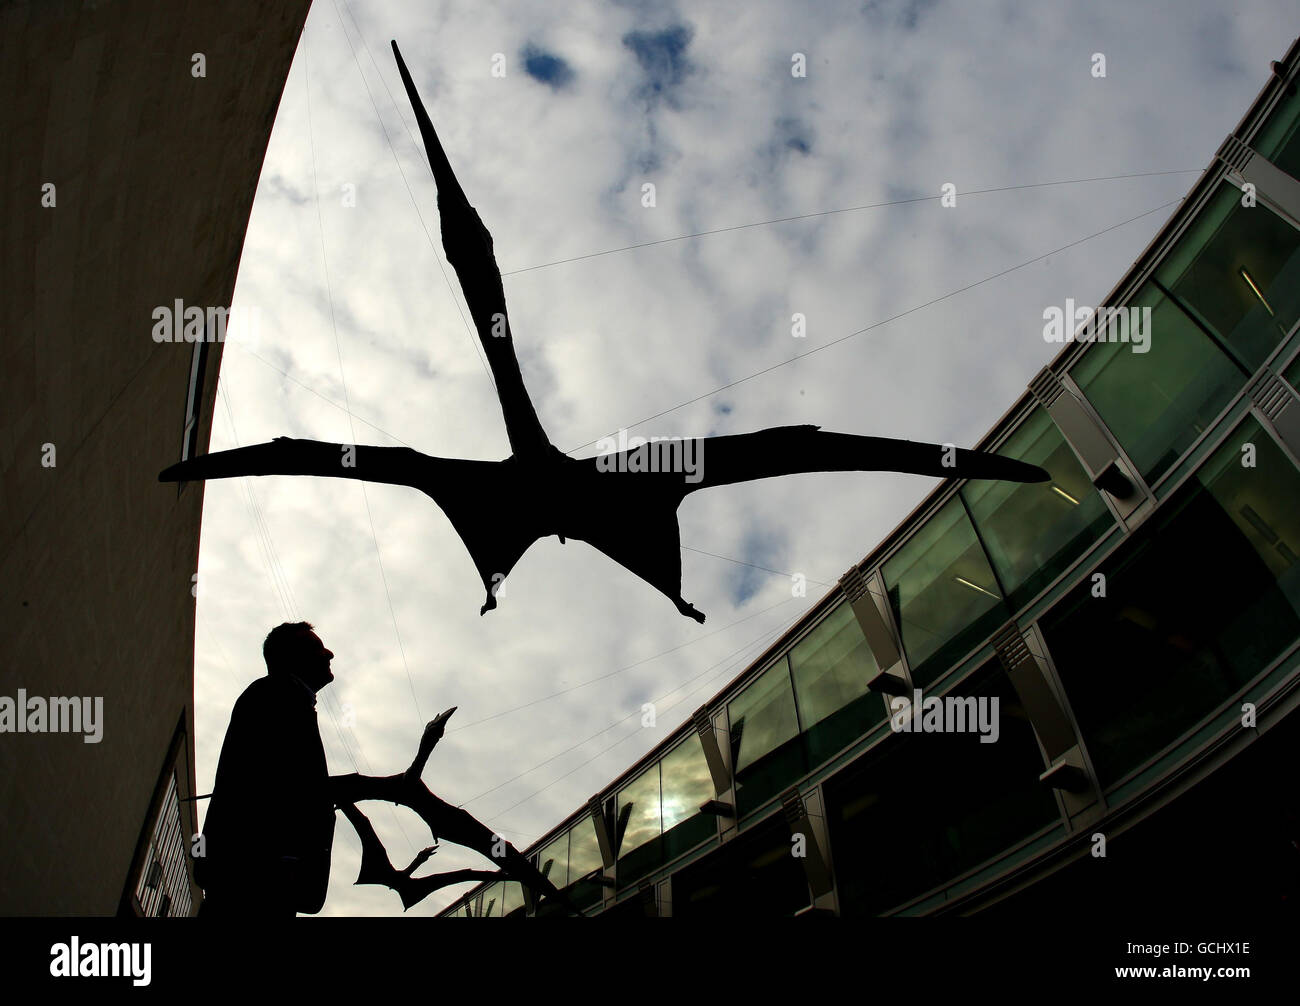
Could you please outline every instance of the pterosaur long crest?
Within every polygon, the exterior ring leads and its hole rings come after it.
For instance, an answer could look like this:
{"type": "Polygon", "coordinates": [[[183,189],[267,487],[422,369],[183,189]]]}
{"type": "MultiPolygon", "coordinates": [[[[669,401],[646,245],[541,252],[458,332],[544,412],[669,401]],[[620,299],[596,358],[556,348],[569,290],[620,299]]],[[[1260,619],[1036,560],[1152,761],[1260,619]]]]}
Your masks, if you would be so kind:
{"type": "Polygon", "coordinates": [[[515,352],[499,267],[495,260],[492,237],[459,184],[395,41],[391,43],[405,89],[412,105],[436,184],[444,250],[456,273],[490,367],[505,420],[510,446],[514,455],[542,457],[555,450],[545,434],[523,382],[515,352]]]}
{"type": "Polygon", "coordinates": [[[409,486],[428,494],[447,515],[469,552],[486,591],[483,613],[495,607],[497,588],[534,541],[550,535],[586,541],[670,598],[681,613],[703,623],[704,615],[681,597],[681,560],[677,510],[686,495],[700,489],[798,473],[833,471],[895,471],[943,477],[1039,482],[1050,478],[1043,468],[1009,458],[942,445],[827,432],[815,426],[778,427],[752,433],[636,447],[582,460],[565,457],[548,439],[522,380],[491,235],[461,189],[395,41],[392,46],[402,80],[414,109],[437,189],[443,246],[459,280],[494,379],[512,453],[504,461],[488,462],[434,457],[406,448],[344,445],[286,438],[184,461],[161,472],[159,481],[183,481],[251,475],[317,475],[409,486]],[[690,451],[694,464],[661,464],[663,460],[682,462],[690,451]]]}

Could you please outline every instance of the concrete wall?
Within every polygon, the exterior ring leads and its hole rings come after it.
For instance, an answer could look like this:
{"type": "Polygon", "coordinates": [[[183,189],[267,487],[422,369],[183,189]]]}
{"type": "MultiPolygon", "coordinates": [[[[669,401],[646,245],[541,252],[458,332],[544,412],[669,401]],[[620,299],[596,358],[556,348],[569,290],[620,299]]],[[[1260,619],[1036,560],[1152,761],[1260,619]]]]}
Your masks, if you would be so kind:
{"type": "MultiPolygon", "coordinates": [[[[0,695],[103,696],[105,725],[102,743],[86,744],[80,735],[0,733],[0,914],[109,914],[116,911],[177,722],[186,723],[184,796],[193,794],[193,574],[196,570],[203,485],[160,485],[156,473],[179,458],[193,346],[154,342],[152,310],[180,298],[188,305],[229,306],[251,206],[277,108],[310,0],[64,2],[38,0],[0,6],[0,156],[3,241],[0,245],[0,695]],[[56,185],[56,206],[42,207],[42,184],[56,185]],[[42,467],[42,444],[54,443],[56,467],[42,467]],[[193,53],[206,56],[206,77],[192,76],[193,53]]],[[[206,452],[221,346],[212,345],[205,372],[197,453],[206,452]]]]}

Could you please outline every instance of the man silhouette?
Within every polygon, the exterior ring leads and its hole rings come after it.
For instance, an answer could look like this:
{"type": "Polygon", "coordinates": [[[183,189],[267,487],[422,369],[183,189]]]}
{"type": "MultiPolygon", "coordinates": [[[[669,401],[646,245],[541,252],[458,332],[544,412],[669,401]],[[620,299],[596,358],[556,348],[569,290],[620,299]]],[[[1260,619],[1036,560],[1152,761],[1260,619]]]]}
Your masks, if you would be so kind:
{"type": "Polygon", "coordinates": [[[314,914],[323,906],[327,891],[334,826],[334,803],[315,710],[316,693],[334,679],[329,666],[333,656],[306,621],[275,626],[264,640],[263,653],[268,673],[248,686],[235,703],[221,751],[211,803],[204,822],[205,855],[195,859],[195,877],[206,893],[200,913],[213,916],[293,916],[299,912],[314,914]]]}

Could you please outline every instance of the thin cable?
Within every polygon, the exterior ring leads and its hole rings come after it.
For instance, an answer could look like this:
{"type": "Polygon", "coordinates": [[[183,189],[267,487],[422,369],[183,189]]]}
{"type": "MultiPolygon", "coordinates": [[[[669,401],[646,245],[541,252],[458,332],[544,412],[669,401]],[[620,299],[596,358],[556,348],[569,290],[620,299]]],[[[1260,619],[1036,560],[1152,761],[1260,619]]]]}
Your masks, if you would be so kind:
{"type": "Polygon", "coordinates": [[[530,708],[550,700],[608,679],[678,651],[749,620],[758,617],[787,603],[792,597],[783,601],[734,621],[702,636],[694,637],[681,644],[625,666],[522,704],[502,710],[479,719],[460,725],[453,730],[447,730],[448,734],[468,729],[524,709],[530,708]]]}
{"type": "MultiPolygon", "coordinates": [[[[592,735],[534,765],[530,768],[480,793],[461,804],[463,806],[477,801],[579,748],[631,718],[642,714],[638,709],[603,728],[592,735]]],[[[767,637],[785,628],[785,621],[776,627],[766,631],[707,667],[701,675],[737,656],[767,637]]],[[[653,705],[691,681],[696,680],[700,674],[674,687],[656,699],[651,700],[653,705]]],[[[789,598],[781,604],[788,603],[796,598],[789,598]]]]}
{"type": "MultiPolygon", "coordinates": [[[[302,621],[286,574],[281,563],[267,522],[247,478],[240,478],[248,499],[248,505],[259,547],[265,560],[284,616],[287,621],[302,621]]],[[[340,722],[341,707],[336,713],[337,699],[327,693],[323,695],[325,709],[348,761],[357,773],[361,772],[358,755],[368,775],[374,774],[360,741],[351,726],[340,722]],[[346,741],[349,735],[352,739],[352,746],[346,741]]],[[[234,444],[238,448],[241,442],[235,425],[230,399],[228,378],[222,376],[219,380],[217,392],[224,405],[234,444]]],[[[404,841],[414,856],[415,847],[391,806],[389,811],[404,841]]]]}
{"type": "MultiPolygon", "coordinates": [[[[1182,201],[1183,196],[1107,227],[942,295],[817,347],[755,372],[674,406],[643,418],[622,428],[628,430],[735,387],[795,362],[837,345],[1006,275],[1174,205],[1182,201]]],[[[565,451],[570,454],[616,435],[611,433],[565,451]]]]}
{"type": "MultiPolygon", "coordinates": [[[[276,575],[276,566],[264,540],[264,527],[258,520],[255,499],[246,479],[240,479],[256,543],[266,565],[274,596],[283,616],[287,620],[293,620],[288,599],[276,575]]],[[[218,383],[217,394],[224,406],[233,441],[238,448],[239,441],[228,396],[228,383],[223,379],[218,383]]]]}
{"type": "MultiPolygon", "coordinates": [[[[924,202],[941,199],[941,195],[926,195],[790,216],[718,228],[623,246],[503,272],[504,277],[643,248],[782,223],[799,221],[864,210],[924,202]]],[[[1202,168],[1132,173],[987,188],[959,192],[963,197],[1028,189],[1103,181],[1184,173],[1199,173],[1202,168]]]]}
{"type": "MultiPolygon", "coordinates": [[[[680,548],[739,565],[748,567],[791,579],[798,574],[778,570],[699,549],[681,543],[680,548]]],[[[806,581],[829,588],[834,584],[804,576],[806,581]]]]}
{"type": "Polygon", "coordinates": [[[207,617],[199,618],[196,604],[196,621],[203,625],[204,630],[215,645],[217,651],[236,686],[241,686],[243,682],[234,669],[218,639],[207,624],[207,617]]]}
{"type": "MultiPolygon", "coordinates": [[[[591,757],[538,790],[495,815],[490,820],[503,815],[530,801],[555,785],[567,778],[637,735],[639,731],[633,731],[604,748],[591,757]]],[[[731,671],[737,665],[734,663],[711,676],[679,699],[670,704],[667,708],[671,708],[701,689],[717,678],[731,671]]]]}
{"type": "MultiPolygon", "coordinates": [[[[307,109],[316,211],[320,236],[323,271],[344,399],[348,413],[351,444],[356,445],[355,426],[351,417],[350,398],[347,385],[333,304],[332,289],[329,277],[323,219],[320,208],[319,189],[314,148],[314,133],[311,117],[309,61],[309,47],[304,43],[304,69],[307,100],[307,109]]],[[[415,706],[418,722],[422,727],[425,722],[403,645],[378,541],[365,483],[358,479],[361,489],[374,544],[380,573],[399,649],[415,706]]]]}
{"type": "MultiPolygon", "coordinates": [[[[435,259],[456,307],[471,343],[495,392],[496,388],[495,378],[484,356],[476,336],[471,330],[464,312],[447,275],[437,248],[426,225],[418,204],[397,154],[375,100],[361,67],[354,47],[338,10],[336,2],[334,6],[337,19],[344,36],[347,41],[360,77],[373,108],[398,169],[416,212],[419,221],[434,254],[435,259]]],[[[409,135],[410,131],[398,107],[398,114],[409,135]]],[[[397,104],[390,90],[389,95],[393,102],[396,109],[397,104]]],[[[387,81],[383,81],[382,72],[380,77],[387,91],[387,81]]],[[[371,55],[371,60],[378,70],[378,66],[371,55]]],[[[358,36],[362,38],[364,46],[365,42],[358,29],[358,36]]],[[[416,148],[418,154],[420,150],[418,144],[416,148]]],[[[354,26],[357,22],[353,18],[354,26]]],[[[369,56],[369,50],[367,45],[367,51],[369,56]]],[[[417,157],[418,161],[423,159],[417,157]]]]}
{"type": "Polygon", "coordinates": [[[234,345],[242,351],[328,404],[390,439],[403,446],[411,447],[411,445],[366,419],[350,411],[342,404],[338,403],[296,378],[286,371],[236,341],[226,345],[234,345]]]}
{"type": "MultiPolygon", "coordinates": [[[[545,786],[494,815],[489,819],[494,819],[503,815],[528,802],[569,776],[590,764],[624,742],[638,735],[638,731],[633,731],[609,745],[588,759],[557,778],[545,786]]],[[[680,698],[671,703],[667,708],[671,709],[705,686],[711,681],[731,670],[746,659],[742,657],[737,659],[699,684],[696,688],[686,693],[680,698]]],[[[679,689],[703,676],[718,664],[714,664],[699,675],[684,682],[652,701],[658,703],[679,689]]],[[[767,632],[741,649],[746,650],[756,644],[763,644],[766,639],[780,632],[784,626],[780,625],[767,632]]],[[[604,733],[640,713],[636,711],[600,732],[604,733]]],[[[588,741],[599,735],[595,734],[588,741]]]]}
{"type": "MultiPolygon", "coordinates": [[[[272,577],[272,581],[280,595],[283,614],[287,621],[301,621],[301,614],[296,604],[288,578],[279,559],[269,527],[246,478],[241,478],[248,496],[248,503],[260,546],[272,577]]],[[[326,694],[324,698],[326,711],[333,725],[341,746],[354,771],[360,772],[358,761],[342,730],[339,717],[331,704],[332,696],[326,694]]],[[[229,381],[223,379],[217,390],[225,406],[228,421],[236,448],[240,443],[234,421],[229,398],[229,381]]],[[[349,725],[348,732],[358,753],[365,759],[359,740],[349,725]]],[[[370,770],[367,766],[367,774],[373,774],[370,770]]],[[[224,660],[225,656],[223,647],[221,651],[224,660]]]]}

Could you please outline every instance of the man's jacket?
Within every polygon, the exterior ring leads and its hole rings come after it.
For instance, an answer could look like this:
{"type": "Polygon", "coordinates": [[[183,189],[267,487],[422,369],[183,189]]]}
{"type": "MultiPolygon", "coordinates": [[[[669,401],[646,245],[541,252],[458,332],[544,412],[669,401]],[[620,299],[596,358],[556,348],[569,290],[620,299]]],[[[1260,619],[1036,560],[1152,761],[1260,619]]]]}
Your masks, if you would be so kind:
{"type": "Polygon", "coordinates": [[[236,701],[221,751],[213,794],[204,824],[206,855],[195,860],[196,880],[214,902],[221,900],[230,911],[236,898],[251,915],[262,908],[314,913],[322,908],[327,892],[334,825],[334,809],[329,790],[328,771],[315,711],[315,695],[291,677],[269,675],[253,682],[236,701]]]}

